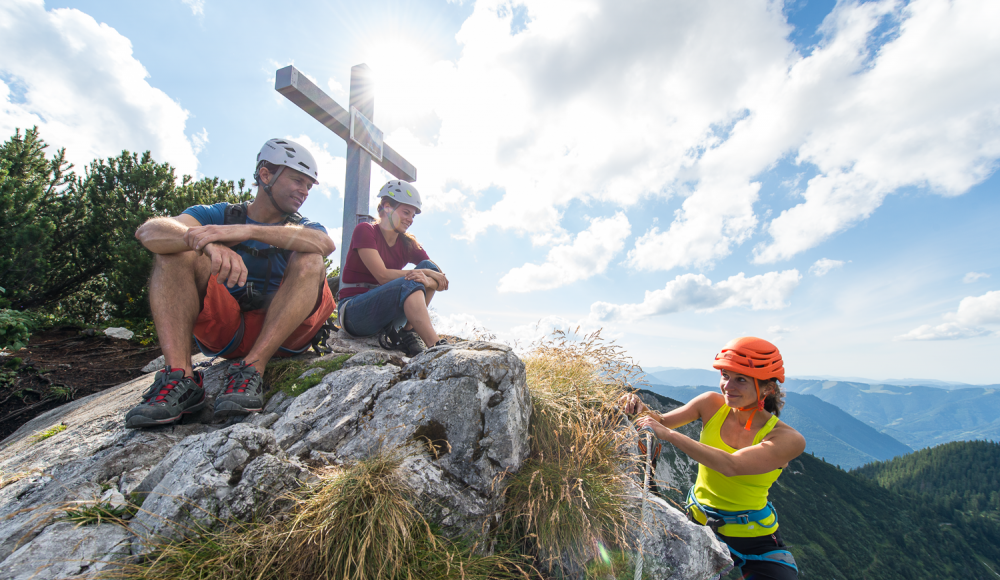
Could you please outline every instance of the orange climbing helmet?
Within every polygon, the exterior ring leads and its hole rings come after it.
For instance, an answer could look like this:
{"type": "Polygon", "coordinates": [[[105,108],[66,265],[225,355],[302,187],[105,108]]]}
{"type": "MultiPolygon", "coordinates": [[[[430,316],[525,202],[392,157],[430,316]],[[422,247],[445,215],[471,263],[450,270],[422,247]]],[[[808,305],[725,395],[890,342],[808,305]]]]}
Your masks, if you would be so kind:
{"type": "Polygon", "coordinates": [[[752,377],[764,381],[774,379],[783,383],[785,379],[785,374],[781,355],[777,347],[768,341],[754,337],[740,337],[729,342],[715,358],[714,368],[720,370],[727,370],[752,377]]]}
{"type": "Polygon", "coordinates": [[[750,431],[755,412],[764,410],[765,400],[760,395],[759,381],[764,381],[775,379],[779,382],[784,383],[785,375],[782,358],[777,347],[771,343],[762,339],[754,337],[740,337],[729,342],[716,357],[713,367],[719,370],[727,370],[753,378],[757,401],[756,405],[738,408],[739,411],[753,411],[746,423],[744,429],[750,431]]]}

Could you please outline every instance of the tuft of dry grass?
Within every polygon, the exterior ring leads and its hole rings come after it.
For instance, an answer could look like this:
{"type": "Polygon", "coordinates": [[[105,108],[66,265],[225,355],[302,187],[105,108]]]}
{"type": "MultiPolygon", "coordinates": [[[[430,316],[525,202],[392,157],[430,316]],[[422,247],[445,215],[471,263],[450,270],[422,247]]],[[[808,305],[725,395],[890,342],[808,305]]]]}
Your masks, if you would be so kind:
{"type": "MultiPolygon", "coordinates": [[[[630,549],[627,528],[637,524],[627,508],[626,493],[628,476],[621,468],[623,458],[620,452],[628,431],[616,428],[624,418],[616,405],[642,373],[615,343],[604,343],[598,331],[576,342],[559,332],[534,347],[524,358],[534,408],[530,430],[531,457],[508,483],[505,522],[535,550],[541,564],[555,574],[561,567],[583,573],[589,562],[600,563],[610,551],[630,549]]],[[[606,567],[591,565],[588,570],[606,571],[606,567]]]]}
{"type": "Polygon", "coordinates": [[[412,493],[396,473],[402,458],[386,452],[349,467],[328,472],[319,482],[295,493],[295,505],[288,513],[264,522],[225,526],[219,531],[204,531],[189,539],[157,545],[151,556],[141,563],[119,563],[114,570],[100,574],[99,578],[122,580],[306,580],[323,579],[366,580],[427,580],[443,578],[469,580],[532,578],[533,569],[524,559],[504,552],[482,557],[465,546],[439,536],[414,507],[412,493]]]}

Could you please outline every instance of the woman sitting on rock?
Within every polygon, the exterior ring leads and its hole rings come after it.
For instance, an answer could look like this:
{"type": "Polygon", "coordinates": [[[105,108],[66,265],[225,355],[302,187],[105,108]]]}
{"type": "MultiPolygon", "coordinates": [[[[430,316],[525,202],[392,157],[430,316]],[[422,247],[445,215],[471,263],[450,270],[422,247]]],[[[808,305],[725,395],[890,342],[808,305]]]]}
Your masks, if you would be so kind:
{"type": "Polygon", "coordinates": [[[415,216],[421,213],[421,198],[416,188],[409,182],[394,180],[384,184],[379,193],[378,220],[373,223],[359,223],[355,228],[340,281],[338,316],[341,325],[350,335],[362,337],[379,334],[380,344],[386,348],[402,347],[409,356],[416,356],[430,345],[447,344],[437,334],[431,323],[428,306],[435,292],[448,290],[449,281],[412,235],[407,232],[415,216]],[[408,264],[415,264],[415,270],[402,270],[408,264]]]}
{"type": "Polygon", "coordinates": [[[623,397],[624,412],[644,414],[635,422],[638,428],[651,428],[659,439],[667,441],[699,463],[698,478],[688,495],[687,506],[689,516],[698,523],[711,526],[721,541],[726,543],[736,566],[741,567],[743,578],[784,580],[797,578],[797,569],[791,553],[786,550],[779,534],[777,514],[768,499],[768,490],[789,462],[804,451],[806,443],[802,435],[778,419],[784,397],[779,384],[785,377],[781,355],[774,345],[760,338],[742,337],[729,342],[716,357],[713,367],[721,371],[720,393],[710,392],[698,396],[685,405],[663,414],[652,412],[633,394],[623,397]],[[704,423],[699,443],[673,430],[699,419],[704,423]]]}

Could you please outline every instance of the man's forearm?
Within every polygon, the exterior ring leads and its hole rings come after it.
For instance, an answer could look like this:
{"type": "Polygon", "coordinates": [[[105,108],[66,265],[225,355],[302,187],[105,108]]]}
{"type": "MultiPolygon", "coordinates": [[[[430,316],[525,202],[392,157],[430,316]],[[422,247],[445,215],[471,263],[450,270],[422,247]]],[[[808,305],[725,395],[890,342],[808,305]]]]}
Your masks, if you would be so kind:
{"type": "Polygon", "coordinates": [[[271,226],[249,225],[244,227],[248,228],[250,233],[249,238],[273,246],[303,253],[313,253],[327,256],[335,250],[335,245],[329,236],[321,230],[290,225],[284,226],[271,226]]]}
{"type": "Polygon", "coordinates": [[[189,227],[172,218],[167,217],[163,218],[154,218],[147,221],[138,228],[135,235],[142,245],[156,254],[172,254],[187,251],[191,249],[184,241],[184,236],[189,227]]]}

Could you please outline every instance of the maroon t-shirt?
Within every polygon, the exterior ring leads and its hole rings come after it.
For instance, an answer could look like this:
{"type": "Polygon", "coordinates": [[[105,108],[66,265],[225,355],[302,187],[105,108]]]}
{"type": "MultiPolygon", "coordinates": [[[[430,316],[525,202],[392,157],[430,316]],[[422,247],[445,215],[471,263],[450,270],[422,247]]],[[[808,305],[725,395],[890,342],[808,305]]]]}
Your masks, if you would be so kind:
{"type": "MultiPolygon", "coordinates": [[[[364,264],[357,250],[367,248],[376,250],[383,261],[386,268],[390,270],[401,270],[408,264],[417,264],[422,261],[431,259],[424,250],[415,248],[407,252],[402,242],[398,238],[396,243],[390,247],[382,234],[378,225],[373,223],[359,223],[353,232],[349,251],[341,278],[342,282],[349,284],[358,283],[379,284],[376,279],[364,264]]],[[[344,299],[367,292],[368,288],[345,288],[340,291],[340,298],[344,299]]]]}

